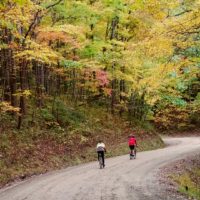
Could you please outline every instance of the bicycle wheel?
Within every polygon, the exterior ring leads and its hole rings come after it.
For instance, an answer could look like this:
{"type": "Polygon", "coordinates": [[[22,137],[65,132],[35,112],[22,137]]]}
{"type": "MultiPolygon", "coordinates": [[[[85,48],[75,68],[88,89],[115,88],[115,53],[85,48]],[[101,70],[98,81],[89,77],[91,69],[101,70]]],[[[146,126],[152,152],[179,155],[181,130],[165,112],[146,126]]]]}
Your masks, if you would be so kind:
{"type": "Polygon", "coordinates": [[[134,157],[133,150],[131,150],[130,155],[130,159],[131,161],[134,157]]]}
{"type": "Polygon", "coordinates": [[[99,166],[101,170],[103,167],[103,160],[101,155],[99,158],[99,166]]]}
{"type": "Polygon", "coordinates": [[[137,152],[135,148],[134,155],[134,159],[136,159],[136,152],[137,152]]]}

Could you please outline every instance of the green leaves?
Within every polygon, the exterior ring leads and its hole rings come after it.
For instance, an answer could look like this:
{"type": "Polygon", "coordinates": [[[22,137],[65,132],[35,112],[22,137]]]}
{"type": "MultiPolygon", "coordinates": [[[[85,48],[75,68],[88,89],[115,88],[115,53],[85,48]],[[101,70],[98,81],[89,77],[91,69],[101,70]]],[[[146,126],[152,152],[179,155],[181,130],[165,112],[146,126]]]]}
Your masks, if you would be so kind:
{"type": "MultiPolygon", "coordinates": [[[[16,66],[17,70],[25,62],[30,69],[34,69],[33,61],[51,69],[57,75],[62,76],[62,80],[55,80],[61,92],[66,90],[77,101],[79,93],[86,98],[95,99],[101,98],[106,105],[110,103],[113,110],[122,111],[127,111],[127,103],[135,92],[139,97],[133,101],[133,107],[138,104],[141,108],[139,113],[146,114],[145,105],[150,111],[150,105],[171,106],[171,109],[178,109],[182,107],[186,107],[196,100],[199,84],[200,49],[199,26],[200,18],[198,14],[200,8],[197,0],[178,1],[170,0],[137,0],[133,1],[125,0],[102,0],[97,1],[81,0],[65,0],[51,7],[58,1],[50,0],[33,1],[29,0],[2,0],[0,4],[0,49],[11,49],[13,54],[10,59],[16,66]],[[98,79],[105,83],[109,77],[108,84],[99,84],[98,79]],[[106,76],[106,81],[104,76],[99,72],[104,72],[106,76]],[[64,84],[67,88],[61,88],[64,84]],[[94,93],[99,94],[97,98],[94,93]]],[[[56,90],[44,85],[47,92],[56,90]]],[[[169,114],[167,108],[161,114],[169,114]]],[[[51,79],[51,72],[47,72],[51,79]]],[[[40,84],[45,84],[42,79],[40,84]]]]}
{"type": "MultiPolygon", "coordinates": [[[[17,4],[21,6],[22,6],[30,0],[12,0],[12,2],[17,4]]],[[[0,5],[4,5],[10,1],[8,0],[1,0],[0,5]]]]}
{"type": "Polygon", "coordinates": [[[167,101],[169,104],[172,104],[176,106],[186,106],[187,105],[186,101],[185,101],[181,98],[175,96],[165,95],[163,96],[163,100],[167,101]]]}
{"type": "Polygon", "coordinates": [[[67,68],[76,68],[81,67],[81,64],[78,62],[70,60],[61,60],[60,63],[61,66],[67,68]]]}
{"type": "Polygon", "coordinates": [[[88,44],[87,44],[81,52],[81,54],[83,57],[90,58],[94,58],[98,56],[103,50],[103,48],[107,48],[105,47],[108,46],[105,42],[98,40],[100,41],[95,41],[88,44]]]}
{"type": "Polygon", "coordinates": [[[28,1],[29,0],[15,0],[13,1],[17,3],[21,6],[25,5],[28,1]]]}

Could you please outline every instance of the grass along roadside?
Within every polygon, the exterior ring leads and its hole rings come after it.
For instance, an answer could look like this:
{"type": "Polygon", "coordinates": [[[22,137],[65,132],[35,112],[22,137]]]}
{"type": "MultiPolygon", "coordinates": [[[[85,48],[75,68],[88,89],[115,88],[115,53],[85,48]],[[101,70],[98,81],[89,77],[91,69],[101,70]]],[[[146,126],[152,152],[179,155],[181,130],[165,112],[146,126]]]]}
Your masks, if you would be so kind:
{"type": "Polygon", "coordinates": [[[183,174],[179,176],[174,176],[174,180],[178,183],[179,187],[179,191],[184,194],[185,194],[190,197],[195,199],[200,200],[200,168],[193,168],[183,174]]]}
{"type": "Polygon", "coordinates": [[[172,168],[170,178],[171,176],[171,180],[172,180],[176,183],[178,191],[183,194],[189,197],[190,198],[200,200],[200,154],[197,154],[176,162],[172,168]]]}

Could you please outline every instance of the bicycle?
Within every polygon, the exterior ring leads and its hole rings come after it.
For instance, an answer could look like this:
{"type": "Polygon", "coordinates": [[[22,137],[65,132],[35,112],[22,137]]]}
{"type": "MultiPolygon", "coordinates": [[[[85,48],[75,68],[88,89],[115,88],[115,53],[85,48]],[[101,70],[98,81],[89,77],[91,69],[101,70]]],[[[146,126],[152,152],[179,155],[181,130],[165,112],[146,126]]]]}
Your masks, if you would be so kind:
{"type": "Polygon", "coordinates": [[[98,159],[99,157],[98,161],[99,159],[99,165],[100,169],[103,169],[104,168],[102,155],[99,151],[98,154],[98,159]]]}
{"type": "Polygon", "coordinates": [[[136,159],[136,148],[133,150],[131,150],[130,155],[130,160],[135,159],[136,159]]]}

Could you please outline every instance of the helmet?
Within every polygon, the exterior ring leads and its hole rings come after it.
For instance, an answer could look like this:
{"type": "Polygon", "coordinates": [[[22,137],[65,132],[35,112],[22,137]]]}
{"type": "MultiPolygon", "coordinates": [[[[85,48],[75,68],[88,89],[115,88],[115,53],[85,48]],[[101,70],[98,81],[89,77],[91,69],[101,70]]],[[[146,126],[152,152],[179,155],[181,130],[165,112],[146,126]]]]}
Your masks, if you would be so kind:
{"type": "Polygon", "coordinates": [[[98,141],[98,143],[102,143],[104,141],[100,138],[96,141],[98,141]]]}

